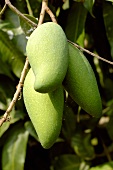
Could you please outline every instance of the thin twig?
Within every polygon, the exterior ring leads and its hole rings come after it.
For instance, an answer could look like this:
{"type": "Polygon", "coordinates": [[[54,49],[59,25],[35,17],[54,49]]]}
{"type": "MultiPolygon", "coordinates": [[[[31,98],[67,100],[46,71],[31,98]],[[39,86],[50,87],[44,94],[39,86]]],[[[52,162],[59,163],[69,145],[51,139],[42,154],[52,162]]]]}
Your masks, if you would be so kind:
{"type": "Polygon", "coordinates": [[[7,122],[7,119],[9,115],[9,114],[12,110],[14,106],[20,95],[22,87],[23,87],[23,84],[26,74],[29,63],[27,58],[23,69],[23,70],[21,74],[20,80],[18,84],[17,89],[11,102],[8,108],[1,119],[0,120],[0,126],[2,126],[2,125],[6,120],[7,122]]]}
{"type": "Polygon", "coordinates": [[[42,24],[44,20],[45,12],[46,6],[48,5],[48,1],[44,1],[44,0],[42,2],[42,6],[39,19],[38,26],[42,24]]]}
{"type": "Polygon", "coordinates": [[[42,6],[39,19],[38,26],[42,24],[44,20],[45,12],[48,13],[48,14],[53,22],[57,23],[56,19],[54,15],[48,6],[48,0],[43,0],[42,2],[42,6]]]}
{"type": "Polygon", "coordinates": [[[113,65],[113,62],[110,61],[103,58],[98,55],[93,53],[86,49],[80,46],[75,43],[74,43],[69,40],[67,41],[69,42],[74,45],[74,46],[87,53],[90,54],[90,55],[95,57],[103,61],[112,65],[113,65]]]}
{"type": "Polygon", "coordinates": [[[56,17],[54,15],[48,6],[46,8],[46,12],[48,13],[50,17],[53,22],[57,23],[56,17]]]}
{"type": "MultiPolygon", "coordinates": [[[[29,63],[27,59],[26,60],[23,70],[21,74],[20,80],[18,84],[17,89],[11,102],[8,108],[1,119],[0,120],[0,126],[2,126],[2,124],[6,121],[7,121],[9,114],[12,110],[12,109],[14,106],[17,100],[18,100],[21,93],[21,89],[22,89],[27,70],[29,63]]],[[[39,20],[38,26],[42,24],[44,20],[45,12],[47,12],[48,13],[50,17],[53,22],[57,23],[57,22],[54,15],[50,9],[49,10],[48,4],[48,0],[43,0],[42,3],[42,7],[40,15],[39,20]]],[[[4,7],[4,9],[6,5],[8,5],[10,9],[16,13],[18,15],[24,19],[30,24],[32,24],[32,26],[37,27],[37,24],[36,24],[23,15],[22,13],[13,6],[9,0],[5,0],[5,4],[6,3],[4,7]]],[[[93,56],[97,57],[97,58],[102,60],[110,64],[113,64],[113,62],[107,61],[109,60],[104,59],[101,57],[83,48],[72,42],[68,40],[69,42],[75,46],[83,51],[84,51],[88,53],[93,56]]],[[[3,12],[3,9],[2,10],[3,12]]]]}
{"type": "Polygon", "coordinates": [[[0,14],[1,16],[4,12],[6,8],[7,4],[5,2],[5,4],[1,11],[0,10],[0,14]]]}
{"type": "MultiPolygon", "coordinates": [[[[29,63],[27,58],[23,69],[23,70],[21,74],[20,80],[18,84],[17,89],[11,102],[9,106],[3,116],[0,120],[0,125],[1,127],[3,123],[7,121],[9,114],[12,110],[16,102],[16,101],[20,99],[20,96],[23,85],[27,70],[29,63]]],[[[26,19],[26,17],[11,4],[9,0],[5,0],[6,4],[17,14],[23,18],[26,19]]],[[[44,12],[43,15],[43,17],[45,16],[45,12],[43,11],[46,11],[46,8],[48,4],[48,0],[47,1],[43,1],[42,6],[42,10],[40,11],[44,12]]],[[[40,18],[40,24],[44,23],[43,22],[43,18],[42,18],[40,18]]],[[[32,21],[27,18],[27,21],[30,23],[32,23],[32,21]]],[[[52,16],[52,12],[50,14],[51,16],[50,17],[52,16]]],[[[36,24],[33,26],[37,26],[36,24]]],[[[42,17],[41,14],[40,17],[42,17]]]]}
{"type": "Polygon", "coordinates": [[[38,25],[29,19],[24,15],[15,7],[13,6],[9,0],[5,0],[5,2],[9,7],[12,11],[13,11],[19,16],[23,19],[27,21],[28,23],[34,27],[38,27],[36,26],[38,25]]]}

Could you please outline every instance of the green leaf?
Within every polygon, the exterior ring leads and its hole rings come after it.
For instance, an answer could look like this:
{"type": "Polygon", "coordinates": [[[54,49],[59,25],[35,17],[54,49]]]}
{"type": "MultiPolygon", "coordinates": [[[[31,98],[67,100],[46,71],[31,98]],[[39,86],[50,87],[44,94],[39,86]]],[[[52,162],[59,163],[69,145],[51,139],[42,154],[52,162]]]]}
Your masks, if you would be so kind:
{"type": "MultiPolygon", "coordinates": [[[[33,26],[28,23],[29,22],[25,20],[20,17],[20,24],[24,32],[27,36],[29,36],[33,30],[33,26]]],[[[24,14],[28,19],[32,21],[36,24],[38,24],[38,20],[34,17],[27,14],[24,14]]]]}
{"type": "Polygon", "coordinates": [[[93,167],[88,170],[113,170],[113,162],[111,161],[112,162],[108,162],[104,164],[94,167],[93,167]]]}
{"type": "Polygon", "coordinates": [[[113,3],[113,0],[107,0],[105,1],[109,1],[113,3]]]}
{"type": "Polygon", "coordinates": [[[14,81],[7,76],[3,75],[5,74],[0,74],[0,90],[1,96],[0,94],[1,98],[0,96],[0,101],[2,101],[5,105],[7,102],[6,100],[9,98],[12,98],[15,91],[15,86],[14,81]],[[5,102],[3,102],[2,98],[3,96],[4,101],[5,102]]]}
{"type": "Polygon", "coordinates": [[[25,124],[25,128],[29,133],[32,137],[34,137],[38,142],[38,137],[36,132],[31,121],[27,121],[25,124]]]}
{"type": "Polygon", "coordinates": [[[54,165],[54,170],[86,170],[84,169],[89,170],[85,168],[90,167],[88,166],[83,162],[82,162],[81,158],[75,155],[69,154],[64,154],[66,155],[62,155],[57,158],[56,159],[54,165]]]}
{"type": "Polygon", "coordinates": [[[79,156],[86,160],[90,160],[94,158],[95,154],[93,146],[91,144],[91,134],[85,134],[82,132],[77,132],[73,137],[71,143],[71,145],[78,156],[79,156]]]}
{"type": "Polygon", "coordinates": [[[18,15],[13,12],[12,10],[8,9],[7,9],[5,13],[5,21],[9,23],[11,23],[9,24],[13,27],[11,28],[18,28],[20,26],[19,19],[18,15]]]}
{"type": "Polygon", "coordinates": [[[28,132],[23,128],[22,124],[17,124],[19,125],[16,125],[11,129],[9,135],[8,133],[8,138],[7,138],[3,147],[2,154],[2,170],[24,170],[24,166],[26,153],[26,150],[28,138],[28,132]]]}
{"type": "Polygon", "coordinates": [[[13,79],[13,75],[12,77],[10,66],[5,62],[4,63],[0,57],[0,74],[2,74],[6,75],[11,78],[13,79]]]}
{"type": "Polygon", "coordinates": [[[111,46],[111,55],[113,59],[113,18],[112,20],[113,14],[113,5],[107,2],[106,2],[104,3],[103,4],[103,15],[105,26],[106,32],[110,46],[111,46]]]}
{"type": "MultiPolygon", "coordinates": [[[[24,116],[25,116],[23,112],[15,110],[15,107],[13,107],[12,111],[10,113],[11,117],[10,115],[11,119],[10,120],[5,122],[0,128],[0,137],[7,131],[11,124],[13,124],[19,120],[24,118],[24,116]]],[[[8,105],[11,101],[9,101],[7,105],[8,105]]],[[[8,107],[9,106],[7,106],[7,107],[8,107]]],[[[1,117],[2,117],[2,116],[1,115],[1,117]]]]}
{"type": "Polygon", "coordinates": [[[4,31],[0,30],[0,52],[2,61],[8,64],[8,66],[9,64],[11,68],[14,73],[17,77],[20,77],[20,75],[24,65],[24,61],[23,54],[19,52],[15,46],[9,38],[7,34],[4,31]]]}
{"type": "Polygon", "coordinates": [[[17,35],[14,35],[12,41],[14,45],[15,43],[15,46],[19,52],[23,54],[24,56],[26,53],[26,47],[27,41],[26,37],[24,33],[21,33],[21,30],[20,32],[17,30],[15,30],[15,34],[17,35]]]}
{"type": "Polygon", "coordinates": [[[94,17],[92,10],[93,6],[95,2],[95,0],[85,0],[84,4],[85,8],[89,11],[92,16],[94,17]]]}
{"type": "Polygon", "coordinates": [[[62,7],[64,10],[69,9],[69,0],[65,0],[67,1],[64,1],[63,7],[62,7]]]}
{"type": "Polygon", "coordinates": [[[83,29],[85,25],[86,18],[87,12],[86,8],[84,7],[82,3],[80,3],[74,2],[70,10],[69,11],[68,17],[67,19],[67,23],[65,31],[66,35],[68,39],[74,42],[76,42],[76,41],[81,33],[82,33],[83,29]]]}
{"type": "Polygon", "coordinates": [[[81,34],[80,34],[78,38],[76,43],[83,47],[84,47],[84,40],[85,36],[85,32],[84,28],[81,34]]]}
{"type": "Polygon", "coordinates": [[[5,122],[0,128],[0,138],[2,136],[9,127],[10,126],[9,122],[5,122]]]}

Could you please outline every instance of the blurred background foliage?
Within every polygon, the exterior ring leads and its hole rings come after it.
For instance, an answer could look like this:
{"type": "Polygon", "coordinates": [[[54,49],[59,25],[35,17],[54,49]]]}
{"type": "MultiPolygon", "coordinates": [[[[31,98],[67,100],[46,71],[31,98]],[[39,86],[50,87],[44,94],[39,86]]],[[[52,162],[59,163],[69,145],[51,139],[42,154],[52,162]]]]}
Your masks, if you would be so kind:
{"type": "MultiPolygon", "coordinates": [[[[113,161],[112,163],[113,155],[113,66],[87,54],[88,53],[84,53],[90,62],[95,73],[98,85],[102,100],[103,108],[103,116],[99,119],[93,118],[84,111],[73,101],[68,94],[66,98],[62,123],[62,129],[59,137],[53,147],[47,150],[43,149],[38,141],[38,137],[34,129],[26,111],[23,100],[23,95],[18,101],[10,114],[11,118],[10,122],[5,122],[0,128],[0,169],[3,170],[78,170],[113,170],[113,161]]],[[[68,39],[93,52],[110,61],[113,61],[113,0],[49,0],[49,7],[55,15],[58,22],[62,27],[65,32],[68,39]]],[[[28,36],[31,34],[34,28],[16,14],[7,6],[5,12],[0,17],[0,116],[2,116],[10,103],[15,92],[24,64],[26,57],[26,45],[28,36]]],[[[11,0],[11,3],[26,16],[37,24],[41,7],[41,0],[11,0]]],[[[4,0],[0,0],[0,12],[5,4],[4,0]]],[[[51,21],[49,16],[46,13],[44,22],[51,21]]]]}

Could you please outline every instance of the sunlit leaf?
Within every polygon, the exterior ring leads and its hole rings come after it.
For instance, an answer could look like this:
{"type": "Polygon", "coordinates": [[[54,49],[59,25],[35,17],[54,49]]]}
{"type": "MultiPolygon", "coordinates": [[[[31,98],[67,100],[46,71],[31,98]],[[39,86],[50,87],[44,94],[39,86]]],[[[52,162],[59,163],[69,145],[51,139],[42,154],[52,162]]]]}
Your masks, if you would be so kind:
{"type": "Polygon", "coordinates": [[[105,0],[111,2],[113,3],[113,0],[105,0]]]}
{"type": "Polygon", "coordinates": [[[5,122],[0,128],[0,138],[4,133],[8,128],[9,128],[10,124],[9,122],[5,122]]]}
{"type": "Polygon", "coordinates": [[[88,170],[113,170],[113,162],[111,161],[112,162],[108,162],[104,164],[94,167],[93,167],[88,170]]]}
{"type": "Polygon", "coordinates": [[[14,127],[11,129],[7,139],[5,142],[2,153],[2,170],[10,170],[8,169],[15,170],[24,170],[24,166],[26,153],[26,149],[28,138],[28,132],[26,131],[25,130],[22,126],[22,124],[18,124],[18,125],[14,127]]]}
{"type": "Polygon", "coordinates": [[[85,32],[84,28],[81,34],[80,34],[78,38],[76,43],[83,47],[84,47],[84,40],[85,36],[85,32]]]}
{"type": "Polygon", "coordinates": [[[85,0],[84,3],[85,8],[89,11],[92,16],[94,16],[92,10],[95,0],[85,0]]]}

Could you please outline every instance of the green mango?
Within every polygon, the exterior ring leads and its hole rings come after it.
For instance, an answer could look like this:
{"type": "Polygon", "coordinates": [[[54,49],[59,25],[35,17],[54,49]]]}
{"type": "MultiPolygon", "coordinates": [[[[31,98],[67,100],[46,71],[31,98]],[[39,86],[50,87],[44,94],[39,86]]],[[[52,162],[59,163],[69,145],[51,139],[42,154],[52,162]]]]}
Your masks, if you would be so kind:
{"type": "Polygon", "coordinates": [[[66,76],[63,82],[63,85],[66,90],[76,103],[81,106],[81,108],[91,115],[95,117],[100,117],[102,114],[102,106],[101,99],[97,84],[95,76],[92,68],[90,64],[86,58],[80,50],[70,43],[68,43],[69,47],[69,64],[66,76]]]}
{"type": "Polygon", "coordinates": [[[36,28],[34,31],[30,36],[27,43],[26,50],[28,59],[35,75],[34,89],[39,92],[43,93],[47,93],[54,90],[60,85],[61,85],[64,78],[66,74],[68,66],[68,45],[66,37],[64,32],[61,27],[57,24],[52,22],[48,22],[46,23],[45,23],[36,28]]]}
{"type": "Polygon", "coordinates": [[[29,116],[38,135],[39,139],[40,142],[43,147],[43,148],[47,149],[51,147],[55,142],[59,135],[61,129],[62,123],[62,119],[64,103],[64,97],[63,88],[62,86],[58,87],[55,91],[48,93],[40,93],[35,91],[34,89],[34,85],[35,77],[33,72],[32,69],[30,69],[25,79],[23,90],[23,92],[24,102],[29,116]]]}

